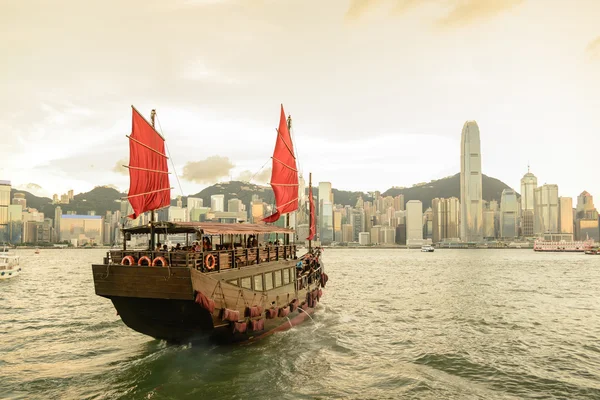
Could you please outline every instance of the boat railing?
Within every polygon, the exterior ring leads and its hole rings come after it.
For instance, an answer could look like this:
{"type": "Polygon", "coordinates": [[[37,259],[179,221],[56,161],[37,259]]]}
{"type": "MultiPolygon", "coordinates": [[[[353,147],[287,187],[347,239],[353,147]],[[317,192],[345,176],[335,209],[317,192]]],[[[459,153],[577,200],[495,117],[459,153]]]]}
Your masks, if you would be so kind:
{"type": "Polygon", "coordinates": [[[105,264],[121,264],[123,259],[127,256],[132,256],[136,263],[144,256],[152,260],[162,256],[167,262],[170,267],[194,268],[204,272],[220,271],[235,268],[241,268],[246,266],[281,260],[296,259],[296,245],[287,245],[246,248],[241,248],[222,250],[215,250],[198,252],[182,250],[164,251],[132,250],[110,250],[105,259],[105,264]]]}

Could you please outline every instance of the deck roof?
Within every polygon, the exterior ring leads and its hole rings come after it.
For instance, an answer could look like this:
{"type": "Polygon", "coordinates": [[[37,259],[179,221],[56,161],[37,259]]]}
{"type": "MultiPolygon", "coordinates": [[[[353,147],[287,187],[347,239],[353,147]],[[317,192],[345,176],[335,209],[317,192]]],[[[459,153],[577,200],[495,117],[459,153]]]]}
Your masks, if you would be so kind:
{"type": "MultiPolygon", "coordinates": [[[[160,234],[165,232],[169,234],[186,233],[198,233],[210,235],[233,234],[256,234],[279,233],[290,234],[294,233],[294,229],[285,228],[272,225],[241,223],[228,223],[206,222],[161,222],[154,222],[155,232],[160,234]]],[[[139,234],[149,234],[151,231],[150,225],[141,226],[123,229],[124,233],[139,234]]]]}

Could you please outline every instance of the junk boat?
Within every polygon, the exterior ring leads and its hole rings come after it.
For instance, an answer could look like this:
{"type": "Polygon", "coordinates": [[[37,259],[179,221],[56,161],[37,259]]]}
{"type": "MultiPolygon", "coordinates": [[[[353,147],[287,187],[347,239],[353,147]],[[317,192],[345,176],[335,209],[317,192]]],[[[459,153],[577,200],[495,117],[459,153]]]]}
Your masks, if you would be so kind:
{"type": "Polygon", "coordinates": [[[0,280],[3,280],[15,277],[19,275],[22,269],[19,264],[19,256],[11,252],[5,247],[0,251],[0,280]]]}
{"type": "Polygon", "coordinates": [[[123,249],[109,251],[102,264],[91,265],[96,294],[111,300],[123,322],[132,329],[155,338],[177,343],[206,338],[221,343],[252,341],[292,327],[302,322],[315,312],[328,278],[324,271],[320,248],[312,248],[311,242],[315,235],[315,213],[311,174],[309,180],[310,221],[307,253],[297,258],[296,245],[289,242],[294,230],[267,224],[277,221],[282,215],[298,210],[298,175],[290,132],[291,119],[286,117],[282,106],[273,159],[271,183],[275,196],[276,211],[261,224],[200,222],[178,222],[154,221],[154,210],[170,206],[170,191],[163,137],[154,129],[154,110],[149,124],[133,106],[132,135],[128,136],[130,145],[130,189],[127,197],[134,211],[129,217],[135,219],[147,210],[152,213],[150,224],[122,229],[125,239],[135,235],[149,235],[149,245],[145,250],[127,249],[127,239],[123,241],[123,249]],[[165,243],[169,234],[186,234],[186,247],[180,250],[165,251],[157,248],[161,240],[165,243]],[[258,240],[267,234],[283,235],[283,245],[264,245],[258,240]]]}

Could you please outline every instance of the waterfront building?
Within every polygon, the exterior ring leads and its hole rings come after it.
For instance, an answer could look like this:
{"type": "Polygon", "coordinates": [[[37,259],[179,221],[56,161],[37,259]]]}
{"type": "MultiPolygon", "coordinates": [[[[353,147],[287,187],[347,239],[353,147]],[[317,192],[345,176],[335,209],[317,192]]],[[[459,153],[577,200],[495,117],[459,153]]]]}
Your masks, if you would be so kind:
{"type": "Polygon", "coordinates": [[[369,245],[371,244],[370,239],[370,233],[368,232],[361,232],[359,233],[359,237],[358,239],[359,245],[369,245]]]}
{"type": "Polygon", "coordinates": [[[353,241],[359,241],[359,233],[365,231],[365,212],[361,209],[353,210],[351,222],[353,229],[353,241]]]}
{"type": "Polygon", "coordinates": [[[352,224],[343,224],[342,227],[342,239],[341,241],[345,243],[354,242],[354,235],[353,228],[352,224]]]}
{"type": "Polygon", "coordinates": [[[61,242],[60,225],[62,213],[62,210],[60,206],[55,207],[54,220],[54,224],[55,238],[56,242],[61,242]]]}
{"type": "Polygon", "coordinates": [[[394,209],[397,211],[401,211],[405,210],[405,201],[404,194],[400,194],[395,197],[394,198],[394,209]]]}
{"type": "Polygon", "coordinates": [[[10,181],[6,180],[0,180],[0,243],[8,242],[9,236],[9,206],[11,202],[11,198],[10,198],[12,186],[10,181]]]}
{"type": "Polygon", "coordinates": [[[518,230],[519,226],[518,216],[519,206],[516,193],[513,189],[504,189],[501,196],[500,226],[500,237],[507,239],[513,239],[519,236],[518,230]]]}
{"type": "Polygon", "coordinates": [[[228,200],[227,205],[227,211],[230,212],[238,212],[245,211],[244,206],[241,200],[236,198],[233,198],[228,200]]]}
{"type": "Polygon", "coordinates": [[[380,235],[380,242],[383,244],[387,245],[391,245],[395,244],[396,228],[394,227],[388,226],[384,226],[381,228],[380,235]]]}
{"type": "Polygon", "coordinates": [[[537,187],[537,179],[535,175],[531,173],[528,166],[528,172],[522,177],[521,182],[521,210],[523,211],[527,210],[534,211],[534,191],[537,187]]]}
{"type": "Polygon", "coordinates": [[[460,203],[458,198],[453,197],[451,198],[436,198],[432,200],[432,212],[433,216],[432,225],[433,235],[432,237],[433,243],[437,243],[441,242],[445,239],[453,239],[458,242],[459,238],[460,203]]]}
{"type": "Polygon", "coordinates": [[[423,242],[423,227],[422,220],[423,214],[421,201],[417,200],[411,200],[406,203],[406,244],[410,246],[411,245],[421,245],[423,242]]]}
{"type": "Polygon", "coordinates": [[[371,244],[373,244],[378,245],[382,243],[381,238],[381,228],[383,228],[379,225],[377,225],[372,227],[370,232],[371,244]]]}
{"type": "Polygon", "coordinates": [[[522,213],[521,222],[522,236],[527,237],[534,237],[534,210],[523,210],[522,213]]]}
{"type": "Polygon", "coordinates": [[[21,205],[23,209],[26,209],[27,208],[27,204],[25,194],[23,193],[18,192],[16,193],[15,193],[12,200],[12,204],[15,205],[21,205]]]}
{"type": "Polygon", "coordinates": [[[461,138],[461,170],[460,174],[461,234],[461,239],[465,242],[480,242],[482,238],[483,219],[482,188],[481,158],[480,149],[480,134],[478,126],[475,121],[466,121],[463,127],[461,138]]]}
{"type": "Polygon", "coordinates": [[[257,200],[253,200],[251,204],[252,222],[256,224],[257,223],[261,223],[264,217],[265,213],[265,203],[260,199],[255,199],[257,200]]]}
{"type": "Polygon", "coordinates": [[[577,197],[577,206],[575,212],[575,236],[577,240],[581,240],[592,239],[596,240],[600,234],[598,227],[598,213],[594,205],[593,196],[585,190],[577,197]]]}
{"type": "Polygon", "coordinates": [[[104,223],[102,216],[78,215],[71,214],[67,215],[62,214],[60,220],[60,236],[61,240],[67,240],[72,242],[76,242],[78,246],[83,245],[87,243],[92,244],[102,244],[104,223]]]}
{"type": "Polygon", "coordinates": [[[573,209],[572,198],[568,197],[559,197],[559,223],[558,230],[560,233],[573,234],[574,223],[573,220],[573,209]]]}
{"type": "Polygon", "coordinates": [[[559,233],[558,226],[558,186],[555,184],[546,184],[534,189],[534,234],[539,235],[550,232],[551,233],[559,233]]]}
{"type": "Polygon", "coordinates": [[[197,208],[200,208],[204,206],[203,203],[203,198],[189,197],[187,199],[187,208],[191,211],[197,208]]]}
{"type": "Polygon", "coordinates": [[[212,195],[211,198],[211,211],[216,212],[224,212],[224,195],[222,194],[218,194],[216,195],[212,195]]]}

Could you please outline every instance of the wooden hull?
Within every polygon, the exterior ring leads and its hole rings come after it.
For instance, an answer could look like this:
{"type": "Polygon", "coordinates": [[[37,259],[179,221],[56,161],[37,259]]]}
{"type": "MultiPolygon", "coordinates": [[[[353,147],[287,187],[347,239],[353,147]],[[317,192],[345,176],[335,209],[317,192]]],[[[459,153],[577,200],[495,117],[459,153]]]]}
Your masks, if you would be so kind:
{"type": "Polygon", "coordinates": [[[124,323],[132,329],[155,338],[177,343],[207,339],[219,343],[243,342],[256,340],[276,332],[288,329],[306,320],[310,314],[314,313],[316,307],[295,310],[285,317],[279,317],[264,320],[264,311],[261,317],[264,321],[264,328],[258,331],[234,332],[234,321],[222,321],[222,309],[238,310],[241,321],[250,322],[251,318],[244,318],[246,307],[261,306],[264,310],[271,307],[284,307],[297,298],[299,305],[306,300],[306,293],[319,287],[320,282],[312,281],[300,288],[290,275],[288,283],[274,279],[273,286],[270,290],[258,291],[231,284],[235,279],[240,284],[242,277],[281,273],[284,271],[295,272],[295,260],[271,262],[218,272],[203,273],[191,268],[173,268],[112,265],[92,265],[96,294],[110,299],[124,323]],[[215,309],[212,314],[195,301],[198,291],[215,301],[215,309]]]}

